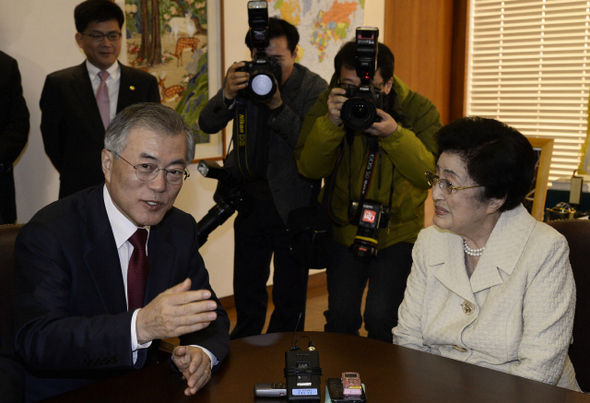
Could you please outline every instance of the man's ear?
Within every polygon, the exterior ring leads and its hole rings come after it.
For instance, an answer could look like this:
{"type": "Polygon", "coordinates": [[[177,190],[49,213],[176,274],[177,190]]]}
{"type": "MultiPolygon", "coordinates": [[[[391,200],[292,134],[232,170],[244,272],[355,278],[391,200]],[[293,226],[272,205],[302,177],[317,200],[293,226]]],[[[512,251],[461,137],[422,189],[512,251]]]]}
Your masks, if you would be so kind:
{"type": "Polygon", "coordinates": [[[382,90],[382,92],[386,95],[388,95],[392,88],[393,84],[393,77],[392,77],[383,85],[382,90]]]}
{"type": "Polygon", "coordinates": [[[83,35],[80,33],[78,31],[75,35],[75,39],[78,45],[81,49],[83,48],[82,45],[83,35]]]}
{"type": "Polygon", "coordinates": [[[114,158],[114,154],[110,151],[106,149],[103,149],[101,153],[101,164],[106,183],[110,183],[111,179],[112,171],[112,167],[114,158]]]}

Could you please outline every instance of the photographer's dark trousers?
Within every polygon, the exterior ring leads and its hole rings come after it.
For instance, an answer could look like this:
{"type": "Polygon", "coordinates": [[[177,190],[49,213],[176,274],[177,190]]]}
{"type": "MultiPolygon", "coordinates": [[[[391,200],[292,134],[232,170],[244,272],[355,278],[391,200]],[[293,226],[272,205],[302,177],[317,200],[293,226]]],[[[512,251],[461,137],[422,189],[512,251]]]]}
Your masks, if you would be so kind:
{"type": "Polygon", "coordinates": [[[289,240],[286,228],[272,201],[257,201],[253,210],[238,213],[234,224],[235,236],[234,279],[233,283],[237,317],[237,324],[231,334],[231,339],[261,334],[265,323],[268,300],[266,284],[270,274],[270,262],[274,253],[273,300],[275,308],[271,316],[267,332],[293,332],[296,328],[299,314],[303,313],[298,330],[303,330],[304,325],[308,275],[308,270],[297,266],[289,252],[289,240]]]}
{"type": "Polygon", "coordinates": [[[361,314],[361,307],[363,294],[368,281],[369,285],[367,294],[364,314],[365,328],[368,333],[368,337],[392,343],[392,328],[397,326],[398,308],[403,299],[407,278],[410,272],[412,264],[411,252],[414,244],[403,242],[390,246],[379,251],[376,258],[367,263],[355,259],[347,246],[333,242],[332,259],[327,269],[328,303],[328,310],[324,312],[327,321],[324,331],[353,334],[358,335],[363,321],[361,314]]]}

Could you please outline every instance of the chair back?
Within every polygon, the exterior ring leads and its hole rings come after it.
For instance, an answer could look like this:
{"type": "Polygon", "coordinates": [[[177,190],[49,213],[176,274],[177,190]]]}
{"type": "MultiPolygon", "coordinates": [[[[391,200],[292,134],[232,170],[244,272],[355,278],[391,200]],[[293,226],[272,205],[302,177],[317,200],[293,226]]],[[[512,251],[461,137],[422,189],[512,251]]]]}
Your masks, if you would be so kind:
{"type": "Polygon", "coordinates": [[[0,401],[21,401],[24,396],[24,376],[20,365],[14,356],[12,345],[11,295],[12,281],[14,276],[15,266],[14,248],[17,235],[23,224],[17,225],[0,225],[0,401]]]}
{"type": "Polygon", "coordinates": [[[578,383],[584,392],[590,392],[590,220],[570,220],[554,220],[547,223],[564,235],[568,242],[570,250],[570,260],[576,284],[577,295],[573,334],[573,343],[569,349],[569,356],[574,366],[578,383]]]}
{"type": "Polygon", "coordinates": [[[11,311],[10,307],[11,291],[12,282],[15,268],[15,264],[14,249],[16,237],[22,225],[0,225],[0,340],[5,341],[9,340],[11,332],[11,311]]]}

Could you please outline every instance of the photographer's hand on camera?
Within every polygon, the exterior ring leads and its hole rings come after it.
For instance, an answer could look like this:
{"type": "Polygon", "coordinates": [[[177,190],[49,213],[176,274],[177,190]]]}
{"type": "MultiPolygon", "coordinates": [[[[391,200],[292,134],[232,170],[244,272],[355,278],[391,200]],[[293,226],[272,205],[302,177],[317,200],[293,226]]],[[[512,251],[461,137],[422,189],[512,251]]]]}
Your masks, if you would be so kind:
{"type": "Polygon", "coordinates": [[[377,113],[379,120],[374,122],[371,127],[365,130],[365,133],[375,136],[386,138],[388,137],[396,131],[398,125],[394,118],[386,112],[382,110],[377,108],[377,113]]]}
{"type": "Polygon", "coordinates": [[[340,126],[343,122],[341,116],[341,110],[342,106],[347,99],[344,95],[347,91],[342,88],[336,87],[331,90],[329,95],[327,104],[328,108],[328,112],[327,116],[330,122],[336,126],[340,126]]]}
{"type": "Polygon", "coordinates": [[[237,71],[237,69],[245,66],[245,62],[236,62],[231,65],[229,69],[225,80],[224,89],[224,97],[228,100],[232,100],[237,97],[239,91],[247,87],[250,74],[245,71],[237,71]]]}
{"type": "Polygon", "coordinates": [[[273,110],[281,106],[283,103],[278,85],[278,82],[277,84],[277,88],[272,98],[267,102],[264,104],[271,110],[273,110]]]}

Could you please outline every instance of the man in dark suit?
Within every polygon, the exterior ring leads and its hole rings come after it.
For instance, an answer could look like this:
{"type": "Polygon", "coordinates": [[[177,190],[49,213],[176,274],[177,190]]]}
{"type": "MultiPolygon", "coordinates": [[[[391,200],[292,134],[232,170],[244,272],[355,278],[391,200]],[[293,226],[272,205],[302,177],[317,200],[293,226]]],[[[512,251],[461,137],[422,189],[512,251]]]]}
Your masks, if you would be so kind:
{"type": "Polygon", "coordinates": [[[16,219],[15,186],[14,187],[13,165],[26,145],[30,126],[29,119],[29,112],[23,94],[21,82],[21,77],[16,60],[0,51],[0,224],[14,223],[16,219]]]}
{"type": "Polygon", "coordinates": [[[196,221],[190,215],[172,206],[187,174],[186,167],[194,158],[194,137],[180,115],[160,103],[140,103],[129,107],[117,115],[109,127],[101,155],[105,184],[90,188],[55,202],[39,211],[20,231],[15,247],[16,265],[14,309],[15,350],[25,367],[27,400],[33,401],[60,393],[155,362],[158,345],[162,338],[180,337],[180,345],[172,353],[172,360],[187,380],[186,395],[194,394],[209,381],[211,372],[217,368],[229,351],[229,320],[209,284],[208,274],[198,250],[196,221]],[[147,245],[148,274],[143,286],[134,286],[134,255],[142,251],[147,245]],[[144,232],[147,227],[147,240],[133,245],[134,232],[144,232]],[[146,295],[139,300],[138,309],[132,307],[138,291],[146,295]]]}
{"type": "Polygon", "coordinates": [[[119,6],[109,0],[87,0],[77,6],[74,13],[77,32],[75,36],[78,45],[85,53],[87,60],[80,65],[55,72],[47,76],[40,100],[42,114],[41,129],[45,150],[52,163],[60,174],[60,198],[91,186],[99,184],[103,180],[100,158],[106,126],[115,115],[128,106],[140,102],[160,102],[160,95],[156,78],[149,73],[123,65],[117,61],[121,50],[122,30],[124,19],[123,13],[119,6]],[[97,100],[103,72],[109,73],[105,79],[109,100],[105,120],[102,119],[97,100]]]}

